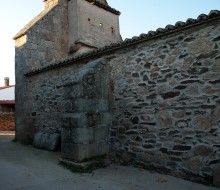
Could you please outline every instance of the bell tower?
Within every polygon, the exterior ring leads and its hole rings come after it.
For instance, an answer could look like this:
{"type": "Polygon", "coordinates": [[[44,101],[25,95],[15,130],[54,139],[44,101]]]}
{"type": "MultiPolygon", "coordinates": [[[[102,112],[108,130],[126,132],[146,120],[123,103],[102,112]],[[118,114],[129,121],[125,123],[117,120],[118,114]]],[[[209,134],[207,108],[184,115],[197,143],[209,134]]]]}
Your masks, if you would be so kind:
{"type": "Polygon", "coordinates": [[[119,18],[120,12],[114,9],[109,6],[106,0],[69,0],[68,5],[68,25],[69,29],[68,34],[69,49],[69,53],[82,53],[88,51],[92,49],[100,48],[122,40],[121,37],[119,27],[119,18]]]}

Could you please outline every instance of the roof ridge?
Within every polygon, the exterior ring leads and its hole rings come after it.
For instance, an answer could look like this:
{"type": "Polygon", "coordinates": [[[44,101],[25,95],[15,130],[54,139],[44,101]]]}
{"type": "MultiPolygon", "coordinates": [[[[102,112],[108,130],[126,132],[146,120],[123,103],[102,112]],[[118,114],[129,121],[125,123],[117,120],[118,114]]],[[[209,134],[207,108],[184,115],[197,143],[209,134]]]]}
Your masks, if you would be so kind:
{"type": "Polygon", "coordinates": [[[15,100],[0,100],[0,104],[15,104],[15,100]]]}
{"type": "Polygon", "coordinates": [[[172,32],[174,32],[185,27],[189,27],[194,26],[201,23],[206,22],[211,19],[218,17],[220,18],[220,11],[218,10],[211,10],[209,14],[208,15],[204,14],[201,14],[195,19],[190,18],[185,21],[187,22],[183,22],[179,21],[174,24],[176,25],[172,25],[168,24],[165,28],[159,28],[155,31],[150,31],[146,34],[143,33],[138,36],[135,36],[131,38],[127,39],[126,39],[122,42],[120,42],[114,43],[104,47],[94,50],[88,52],[83,54],[79,55],[70,56],[52,64],[36,69],[33,70],[26,73],[25,74],[26,76],[30,76],[44,71],[59,67],[70,63],[73,61],[77,61],[83,59],[89,58],[89,57],[93,56],[110,51],[121,48],[122,47],[131,45],[135,43],[138,43],[142,41],[146,41],[153,38],[172,32]]]}
{"type": "Polygon", "coordinates": [[[99,7],[100,8],[102,8],[114,14],[119,15],[121,14],[120,11],[117,10],[111,7],[107,4],[107,5],[100,2],[101,1],[95,0],[86,0],[86,1],[99,7]]]}
{"type": "Polygon", "coordinates": [[[14,85],[10,85],[8,86],[4,86],[0,87],[0,91],[1,90],[5,89],[16,86],[14,85]]]}

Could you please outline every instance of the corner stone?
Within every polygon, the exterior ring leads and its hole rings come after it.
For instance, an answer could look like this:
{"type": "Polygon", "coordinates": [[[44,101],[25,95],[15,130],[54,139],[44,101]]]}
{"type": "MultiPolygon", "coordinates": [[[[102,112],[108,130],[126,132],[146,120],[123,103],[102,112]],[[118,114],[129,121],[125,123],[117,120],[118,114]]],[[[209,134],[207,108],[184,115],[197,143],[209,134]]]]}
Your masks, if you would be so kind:
{"type": "Polygon", "coordinates": [[[215,166],[214,169],[213,184],[218,187],[220,187],[220,164],[219,164],[215,166]]]}
{"type": "Polygon", "coordinates": [[[35,147],[44,149],[52,151],[56,150],[57,147],[59,143],[61,136],[59,133],[54,133],[54,134],[39,132],[35,135],[34,139],[33,146],[35,146],[35,147]]]}

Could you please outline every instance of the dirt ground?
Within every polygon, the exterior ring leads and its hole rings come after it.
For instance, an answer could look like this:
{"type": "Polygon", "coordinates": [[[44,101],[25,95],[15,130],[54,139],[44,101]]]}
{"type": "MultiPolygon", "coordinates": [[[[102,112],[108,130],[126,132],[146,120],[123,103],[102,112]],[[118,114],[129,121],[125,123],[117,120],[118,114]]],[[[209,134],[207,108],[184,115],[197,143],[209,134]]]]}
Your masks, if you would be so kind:
{"type": "Polygon", "coordinates": [[[91,173],[74,173],[60,165],[58,161],[62,153],[58,152],[51,152],[33,148],[32,146],[23,145],[18,142],[13,141],[14,137],[11,132],[2,132],[0,135],[0,190],[73,190],[130,190],[219,190],[219,188],[203,185],[180,179],[174,177],[142,170],[137,168],[122,166],[115,164],[108,166],[110,167],[95,170],[91,173]]]}
{"type": "Polygon", "coordinates": [[[14,113],[0,113],[0,131],[13,131],[15,130],[15,126],[14,113]]]}

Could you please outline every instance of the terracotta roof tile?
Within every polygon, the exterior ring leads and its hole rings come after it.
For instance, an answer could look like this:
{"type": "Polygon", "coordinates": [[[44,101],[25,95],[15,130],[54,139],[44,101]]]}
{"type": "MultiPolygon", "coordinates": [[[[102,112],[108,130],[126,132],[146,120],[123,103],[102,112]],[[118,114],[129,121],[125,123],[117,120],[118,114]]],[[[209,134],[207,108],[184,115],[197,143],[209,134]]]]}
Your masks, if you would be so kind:
{"type": "Polygon", "coordinates": [[[16,86],[14,85],[9,85],[11,86],[6,86],[0,87],[0,90],[5,89],[16,86]]]}
{"type": "Polygon", "coordinates": [[[0,100],[0,104],[5,104],[3,105],[10,104],[15,104],[15,100],[0,100]]]}
{"type": "Polygon", "coordinates": [[[117,15],[118,15],[122,14],[117,10],[111,7],[106,3],[106,4],[99,2],[101,1],[95,0],[85,0],[97,6],[110,12],[117,15]]]}
{"type": "Polygon", "coordinates": [[[30,71],[24,75],[29,76],[30,76],[44,71],[59,67],[61,67],[64,65],[70,64],[75,61],[90,59],[93,57],[100,56],[101,54],[108,53],[115,50],[141,42],[150,40],[150,39],[162,36],[173,32],[177,32],[185,28],[193,27],[199,24],[206,23],[212,20],[216,19],[220,19],[220,11],[218,10],[213,10],[207,15],[203,14],[199,15],[197,19],[193,19],[189,18],[186,22],[182,22],[178,21],[175,25],[168,25],[164,28],[159,28],[155,31],[150,31],[146,34],[142,34],[139,36],[134,36],[134,37],[130,39],[126,39],[122,42],[115,43],[96,50],[91,51],[83,54],[70,57],[68,57],[58,62],[56,62],[47,66],[30,71]]]}

